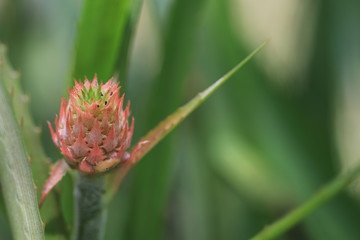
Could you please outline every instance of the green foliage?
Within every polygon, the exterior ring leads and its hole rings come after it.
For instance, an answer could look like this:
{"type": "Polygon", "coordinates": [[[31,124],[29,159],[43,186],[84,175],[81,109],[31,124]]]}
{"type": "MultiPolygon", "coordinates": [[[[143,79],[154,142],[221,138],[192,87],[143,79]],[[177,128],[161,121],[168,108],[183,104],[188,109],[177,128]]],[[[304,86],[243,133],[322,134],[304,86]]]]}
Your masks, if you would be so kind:
{"type": "Polygon", "coordinates": [[[84,76],[93,77],[96,73],[99,77],[99,79],[106,80],[110,79],[114,75],[115,65],[118,58],[123,40],[124,30],[129,18],[131,12],[132,0],[105,0],[96,0],[92,1],[84,1],[83,11],[78,30],[75,53],[73,77],[77,79],[83,79],[84,76]]]}
{"type": "MultiPolygon", "coordinates": [[[[79,80],[96,75],[104,82],[114,75],[118,77],[132,104],[132,114],[135,118],[135,134],[133,144],[178,107],[221,76],[250,52],[253,46],[264,40],[258,34],[276,33],[263,56],[251,62],[191,117],[157,146],[130,172],[121,189],[110,204],[105,239],[184,239],[188,240],[229,239],[249,239],[262,229],[307,199],[327,182],[336,177],[343,167],[348,168],[348,162],[358,158],[357,143],[358,103],[358,42],[359,3],[355,0],[335,1],[299,2],[293,10],[289,6],[295,2],[267,2],[273,6],[262,13],[247,5],[266,3],[257,1],[153,0],[148,1],[84,0],[79,7],[78,1],[43,1],[24,9],[21,1],[5,0],[6,4],[0,4],[0,40],[5,40],[10,49],[11,61],[25,76],[15,76],[15,87],[5,86],[13,95],[13,104],[18,123],[23,123],[22,133],[26,149],[32,160],[32,167],[35,183],[40,187],[48,174],[49,164],[39,139],[38,125],[45,127],[45,121],[55,118],[54,97],[65,91],[74,77],[79,80]],[[268,67],[290,49],[279,69],[268,67]],[[31,98],[30,110],[20,85],[26,86],[31,98]],[[289,69],[300,65],[300,71],[288,74],[289,69]],[[63,88],[46,89],[45,83],[63,88]],[[284,15],[297,21],[278,20],[284,15]],[[268,17],[265,27],[257,24],[268,17]],[[285,30],[277,33],[277,25],[285,30]],[[49,102],[42,99],[45,92],[49,102]],[[66,75],[72,71],[71,79],[66,75]],[[31,113],[36,121],[32,122],[31,113]]],[[[357,195],[344,192],[309,216],[284,235],[281,239],[355,240],[359,234],[360,209],[357,195]]],[[[44,205],[41,215],[46,224],[46,239],[67,239],[73,225],[72,176],[68,174],[44,205]]],[[[47,154],[54,160],[59,159],[59,152],[53,148],[46,130],[42,140],[47,154]]],[[[5,207],[0,207],[0,237],[7,237],[5,207]]]]}

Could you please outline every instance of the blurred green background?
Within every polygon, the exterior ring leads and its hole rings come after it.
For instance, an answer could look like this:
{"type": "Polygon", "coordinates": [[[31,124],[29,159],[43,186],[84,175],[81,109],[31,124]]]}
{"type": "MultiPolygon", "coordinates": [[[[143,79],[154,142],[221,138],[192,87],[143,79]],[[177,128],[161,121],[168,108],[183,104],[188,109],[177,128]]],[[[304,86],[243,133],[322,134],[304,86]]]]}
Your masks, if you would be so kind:
{"type": "MultiPolygon", "coordinates": [[[[355,0],[319,0],[315,1],[301,0],[133,0],[122,36],[123,42],[118,52],[110,52],[117,60],[115,71],[132,106],[132,113],[136,120],[133,144],[158,122],[224,74],[264,40],[271,40],[266,49],[205,103],[133,169],[109,208],[105,240],[122,239],[146,240],[169,239],[203,240],[212,239],[247,239],[309,197],[341,171],[351,168],[359,160],[360,82],[360,2],[355,0]]],[[[61,156],[51,142],[45,123],[58,112],[61,97],[65,95],[73,76],[75,44],[84,3],[78,0],[0,0],[0,41],[8,45],[11,62],[21,73],[23,87],[31,96],[31,109],[36,123],[43,128],[43,143],[48,154],[54,162],[61,156]]],[[[350,191],[343,193],[284,235],[282,239],[310,239],[343,240],[360,239],[360,212],[358,184],[353,184],[350,191]]],[[[0,240],[12,239],[3,202],[0,213],[0,240]]],[[[71,204],[63,199],[61,205],[67,229],[71,229],[71,204]]],[[[60,192],[69,199],[72,181],[69,175],[60,185],[60,192]]],[[[49,227],[46,231],[48,239],[61,239],[61,229],[49,227]]],[[[105,82],[109,76],[96,70],[96,66],[103,64],[100,58],[95,64],[94,73],[98,73],[105,82]]],[[[99,49],[106,48],[101,41],[97,43],[99,49]]],[[[89,37],[98,36],[89,28],[89,37]]]]}

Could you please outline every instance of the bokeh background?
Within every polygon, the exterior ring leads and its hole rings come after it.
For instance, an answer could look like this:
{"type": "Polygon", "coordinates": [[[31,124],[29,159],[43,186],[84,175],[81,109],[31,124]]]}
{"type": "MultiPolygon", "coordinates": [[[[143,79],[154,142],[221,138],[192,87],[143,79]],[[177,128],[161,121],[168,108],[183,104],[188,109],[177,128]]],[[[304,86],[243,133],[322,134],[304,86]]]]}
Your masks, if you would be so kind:
{"type": "MultiPolygon", "coordinates": [[[[117,65],[118,75],[127,99],[131,100],[133,116],[136,120],[134,143],[159,121],[224,74],[264,40],[271,40],[265,50],[248,64],[137,165],[129,175],[109,208],[105,240],[127,239],[142,240],[175,239],[197,240],[220,239],[248,239],[269,224],[308,198],[339,173],[354,166],[360,157],[360,27],[360,2],[356,0],[255,0],[143,0],[134,5],[128,29],[128,54],[117,65]]],[[[44,129],[42,136],[47,153],[54,162],[61,156],[52,144],[45,124],[47,120],[52,120],[70,83],[77,28],[83,5],[83,1],[75,0],[48,1],[42,0],[0,0],[0,41],[8,45],[11,62],[21,74],[23,87],[31,97],[31,109],[36,123],[44,129]]],[[[304,221],[288,232],[282,239],[305,239],[348,240],[360,238],[360,213],[359,184],[354,183],[349,190],[319,209],[304,221]]],[[[67,176],[58,188],[63,197],[59,207],[63,213],[64,228],[56,228],[58,218],[48,224],[47,239],[61,239],[63,229],[71,229],[71,175],[67,176]]],[[[3,202],[0,213],[0,240],[12,239],[3,202]]]]}

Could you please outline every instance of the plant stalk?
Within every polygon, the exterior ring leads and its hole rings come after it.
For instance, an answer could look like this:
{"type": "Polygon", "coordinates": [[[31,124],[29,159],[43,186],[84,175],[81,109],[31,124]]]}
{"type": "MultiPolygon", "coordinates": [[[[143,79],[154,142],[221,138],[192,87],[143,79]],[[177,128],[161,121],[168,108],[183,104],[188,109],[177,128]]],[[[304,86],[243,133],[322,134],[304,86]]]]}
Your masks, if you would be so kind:
{"type": "Polygon", "coordinates": [[[358,166],[354,169],[344,174],[339,176],[319,191],[312,197],[303,204],[272,224],[263,229],[263,230],[250,240],[265,240],[274,239],[278,237],[287,231],[296,224],[302,220],[314,211],[320,207],[326,202],[335,196],[339,193],[359,175],[360,171],[360,166],[358,166]]]}
{"type": "Polygon", "coordinates": [[[103,207],[103,201],[105,181],[103,176],[94,177],[90,177],[77,172],[76,177],[76,181],[74,189],[74,225],[73,240],[99,240],[103,239],[104,233],[104,224],[106,215],[105,210],[103,207]]]}

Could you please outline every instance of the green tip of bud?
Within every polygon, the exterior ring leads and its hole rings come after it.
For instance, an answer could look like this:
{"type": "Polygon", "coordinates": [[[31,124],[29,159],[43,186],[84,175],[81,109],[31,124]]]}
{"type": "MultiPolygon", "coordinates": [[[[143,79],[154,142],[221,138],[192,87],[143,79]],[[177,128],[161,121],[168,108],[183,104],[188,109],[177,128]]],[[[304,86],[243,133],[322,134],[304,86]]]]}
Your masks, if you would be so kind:
{"type": "Polygon", "coordinates": [[[100,87],[92,87],[88,89],[84,89],[82,90],[82,94],[81,96],[83,101],[85,101],[90,104],[95,101],[102,100],[105,98],[102,92],[101,91],[100,87]]]}

